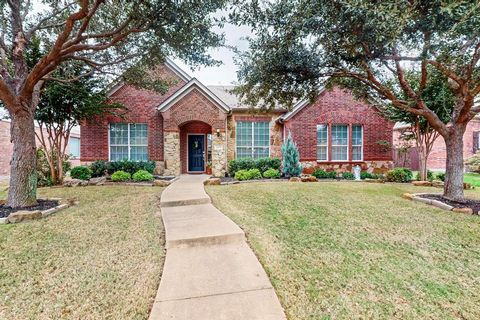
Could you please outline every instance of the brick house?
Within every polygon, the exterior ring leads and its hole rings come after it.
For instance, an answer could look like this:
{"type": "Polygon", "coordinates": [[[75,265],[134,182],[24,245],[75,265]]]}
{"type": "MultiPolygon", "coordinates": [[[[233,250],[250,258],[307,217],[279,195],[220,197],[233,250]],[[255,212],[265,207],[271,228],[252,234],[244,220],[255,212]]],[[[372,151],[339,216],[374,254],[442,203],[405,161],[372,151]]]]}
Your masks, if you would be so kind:
{"type": "MultiPolygon", "coordinates": [[[[13,145],[10,141],[10,121],[0,119],[0,177],[7,177],[10,173],[10,162],[12,157],[13,149],[13,145]]],[[[71,155],[70,161],[72,166],[76,166],[80,165],[80,133],[79,128],[75,127],[72,131],[67,148],[67,153],[71,155]]],[[[37,124],[35,127],[38,134],[40,132],[37,124]]],[[[38,148],[40,145],[40,143],[37,139],[36,144],[38,148]]],[[[45,131],[45,135],[47,134],[45,131]]]]}
{"type": "Polygon", "coordinates": [[[157,165],[157,174],[176,175],[183,173],[204,173],[208,163],[214,176],[223,176],[227,170],[228,160],[243,158],[281,157],[281,146],[284,138],[290,131],[299,148],[301,160],[306,172],[315,167],[323,167],[329,170],[352,170],[352,165],[359,164],[366,170],[378,172],[384,171],[392,167],[392,154],[377,141],[385,140],[391,143],[393,124],[380,116],[372,106],[355,100],[348,92],[338,89],[322,91],[314,103],[301,101],[289,112],[279,107],[267,112],[241,105],[229,86],[206,86],[183,71],[171,61],[167,61],[151,72],[159,78],[174,83],[164,95],[119,83],[112,88],[109,94],[111,100],[123,103],[129,110],[124,118],[109,116],[85,122],[81,127],[81,161],[87,163],[97,160],[154,160],[157,165]]]}
{"type": "MultiPolygon", "coordinates": [[[[398,147],[401,145],[402,139],[402,133],[409,129],[409,126],[402,123],[397,123],[394,127],[393,139],[394,145],[394,160],[395,166],[404,166],[417,171],[419,167],[418,154],[414,142],[406,154],[402,154],[398,147]]],[[[463,153],[464,159],[467,159],[479,151],[480,142],[479,138],[480,126],[480,118],[474,118],[467,126],[463,139],[463,153]]],[[[427,169],[434,171],[445,171],[446,165],[446,146],[443,137],[439,136],[434,143],[427,164],[427,169]]]]}

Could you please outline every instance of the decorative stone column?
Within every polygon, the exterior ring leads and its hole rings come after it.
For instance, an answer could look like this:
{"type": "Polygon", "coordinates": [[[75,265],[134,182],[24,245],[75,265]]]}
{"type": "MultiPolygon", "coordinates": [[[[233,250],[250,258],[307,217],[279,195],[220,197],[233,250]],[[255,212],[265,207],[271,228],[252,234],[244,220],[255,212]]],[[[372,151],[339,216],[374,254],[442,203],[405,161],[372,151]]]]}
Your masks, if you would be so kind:
{"type": "Polygon", "coordinates": [[[220,177],[225,175],[227,165],[226,160],[226,132],[220,132],[219,137],[215,131],[212,135],[212,175],[216,177],[220,177]]]}
{"type": "Polygon", "coordinates": [[[168,176],[170,175],[175,176],[180,175],[181,171],[180,148],[180,136],[179,132],[168,132],[168,131],[164,133],[164,155],[165,165],[164,174],[168,176]]]}

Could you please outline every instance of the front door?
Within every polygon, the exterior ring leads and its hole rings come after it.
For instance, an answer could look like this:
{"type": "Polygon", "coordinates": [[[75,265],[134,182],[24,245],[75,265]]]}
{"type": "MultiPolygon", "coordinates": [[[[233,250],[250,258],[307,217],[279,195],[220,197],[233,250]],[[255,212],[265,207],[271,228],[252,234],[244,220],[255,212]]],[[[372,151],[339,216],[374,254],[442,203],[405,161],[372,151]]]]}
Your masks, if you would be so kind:
{"type": "Polygon", "coordinates": [[[204,147],[205,135],[188,135],[188,172],[204,172],[204,159],[205,145],[204,147]]]}

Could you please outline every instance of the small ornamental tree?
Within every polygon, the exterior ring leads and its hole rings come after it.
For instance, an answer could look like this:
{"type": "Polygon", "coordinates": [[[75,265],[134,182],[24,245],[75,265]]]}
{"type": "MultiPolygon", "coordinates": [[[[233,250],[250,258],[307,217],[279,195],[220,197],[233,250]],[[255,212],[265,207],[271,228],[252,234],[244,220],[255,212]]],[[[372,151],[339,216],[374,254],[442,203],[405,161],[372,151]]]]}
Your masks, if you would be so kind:
{"type": "Polygon", "coordinates": [[[295,143],[292,138],[290,131],[287,139],[286,139],[281,148],[283,156],[282,167],[282,171],[286,177],[294,177],[299,176],[302,170],[301,165],[299,161],[299,153],[295,143]]]}

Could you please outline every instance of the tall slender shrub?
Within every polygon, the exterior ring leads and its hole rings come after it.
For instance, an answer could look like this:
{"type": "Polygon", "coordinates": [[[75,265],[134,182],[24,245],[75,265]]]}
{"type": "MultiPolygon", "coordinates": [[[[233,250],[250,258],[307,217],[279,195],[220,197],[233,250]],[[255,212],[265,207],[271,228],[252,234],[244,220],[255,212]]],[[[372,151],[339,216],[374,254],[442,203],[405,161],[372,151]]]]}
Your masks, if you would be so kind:
{"type": "Polygon", "coordinates": [[[288,138],[284,142],[281,149],[283,154],[282,169],[283,174],[287,177],[292,177],[299,176],[302,170],[301,165],[299,161],[299,153],[295,143],[291,136],[291,132],[289,132],[288,138]]]}

